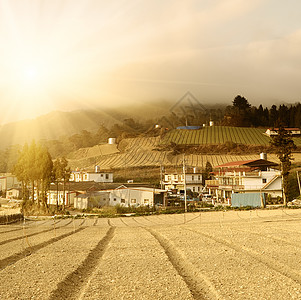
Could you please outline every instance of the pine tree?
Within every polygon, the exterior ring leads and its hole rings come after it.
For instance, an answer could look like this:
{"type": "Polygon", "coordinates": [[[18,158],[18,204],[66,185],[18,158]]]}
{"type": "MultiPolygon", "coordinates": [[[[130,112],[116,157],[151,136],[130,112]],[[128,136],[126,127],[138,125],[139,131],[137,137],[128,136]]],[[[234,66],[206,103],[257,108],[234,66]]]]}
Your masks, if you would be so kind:
{"type": "Polygon", "coordinates": [[[289,191],[289,181],[288,179],[291,167],[291,161],[293,160],[292,155],[292,151],[296,149],[296,146],[289,132],[284,128],[282,124],[281,123],[278,130],[277,135],[273,136],[270,142],[274,149],[276,154],[280,161],[282,179],[283,183],[283,190],[284,194],[283,195],[284,204],[286,207],[289,191]]]}

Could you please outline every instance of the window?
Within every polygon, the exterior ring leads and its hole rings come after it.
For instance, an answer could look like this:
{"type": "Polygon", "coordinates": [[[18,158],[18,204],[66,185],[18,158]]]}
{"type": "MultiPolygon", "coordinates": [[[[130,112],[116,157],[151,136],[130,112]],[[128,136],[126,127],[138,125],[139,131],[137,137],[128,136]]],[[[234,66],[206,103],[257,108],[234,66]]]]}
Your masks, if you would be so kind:
{"type": "Polygon", "coordinates": [[[194,175],[192,175],[192,182],[194,179],[194,175]]]}
{"type": "Polygon", "coordinates": [[[108,179],[109,179],[109,174],[105,174],[105,178],[108,179]]]}
{"type": "Polygon", "coordinates": [[[136,203],[136,199],[131,199],[131,203],[136,203]]]}
{"type": "Polygon", "coordinates": [[[193,192],[195,192],[195,187],[193,187],[193,192]]]}
{"type": "Polygon", "coordinates": [[[102,177],[103,177],[103,174],[99,175],[102,177]]]}
{"type": "Polygon", "coordinates": [[[201,176],[199,174],[198,176],[198,180],[200,181],[201,180],[201,176]]]}
{"type": "Polygon", "coordinates": [[[112,199],[115,201],[116,201],[116,198],[112,199]]]}
{"type": "Polygon", "coordinates": [[[264,177],[262,180],[262,183],[266,183],[267,181],[266,177],[265,179],[264,177]]]}
{"type": "Polygon", "coordinates": [[[125,203],[125,199],[121,199],[121,203],[125,203]]]}
{"type": "Polygon", "coordinates": [[[200,192],[200,187],[198,187],[198,192],[200,192]]]}
{"type": "Polygon", "coordinates": [[[168,181],[172,180],[171,179],[171,176],[168,176],[168,181]]]}
{"type": "Polygon", "coordinates": [[[149,204],[149,199],[144,199],[144,204],[149,204]]]}
{"type": "Polygon", "coordinates": [[[88,178],[88,175],[86,173],[84,176],[85,180],[89,179],[88,178]]]}

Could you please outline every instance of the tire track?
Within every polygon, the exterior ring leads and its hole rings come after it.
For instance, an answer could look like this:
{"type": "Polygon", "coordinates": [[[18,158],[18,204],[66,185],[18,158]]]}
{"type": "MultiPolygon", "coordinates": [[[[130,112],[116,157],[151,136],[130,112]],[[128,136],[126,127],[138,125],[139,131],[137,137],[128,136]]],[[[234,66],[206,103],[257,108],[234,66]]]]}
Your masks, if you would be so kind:
{"type": "MultiPolygon", "coordinates": [[[[56,229],[62,228],[70,224],[73,221],[69,221],[69,222],[65,224],[54,229],[53,228],[47,229],[30,234],[26,234],[24,231],[24,234],[20,236],[13,238],[5,240],[1,242],[0,241],[0,246],[8,243],[22,239],[26,236],[26,238],[38,235],[44,233],[49,232],[56,229]]],[[[59,222],[56,223],[52,225],[55,225],[59,222]]],[[[23,228],[19,229],[17,230],[23,230],[21,229],[23,228]]]]}
{"type": "Polygon", "coordinates": [[[122,223],[127,227],[130,226],[121,218],[119,218],[122,223]]]}
{"type": "Polygon", "coordinates": [[[23,228],[22,227],[20,228],[14,229],[0,232],[0,234],[13,232],[22,230],[23,228]]]}
{"type": "Polygon", "coordinates": [[[236,251],[237,252],[242,253],[252,258],[261,263],[267,267],[294,281],[299,284],[301,284],[301,274],[299,271],[291,269],[291,268],[275,260],[264,256],[260,253],[252,249],[232,243],[232,242],[216,237],[209,234],[198,231],[193,229],[183,228],[184,229],[196,233],[223,245],[236,251]]]}
{"type": "Polygon", "coordinates": [[[181,251],[179,251],[172,241],[168,239],[160,233],[150,228],[146,228],[160,244],[164,250],[169,260],[178,273],[182,278],[193,295],[194,299],[222,299],[221,295],[217,292],[215,288],[208,278],[203,274],[200,273],[194,266],[184,255],[181,251]]]}
{"type": "Polygon", "coordinates": [[[71,273],[62,281],[58,285],[56,290],[52,292],[49,298],[50,300],[81,299],[90,283],[90,278],[94,277],[92,276],[100,260],[104,254],[110,242],[114,236],[115,227],[110,227],[105,236],[101,239],[97,245],[89,254],[79,267],[75,271],[71,273]]]}
{"type": "MultiPolygon", "coordinates": [[[[274,237],[270,235],[257,232],[253,232],[248,230],[239,229],[235,229],[236,231],[240,231],[241,232],[250,234],[258,236],[275,241],[281,243],[285,243],[285,244],[299,248],[301,248],[301,245],[297,243],[294,243],[284,239],[280,238],[274,237]]],[[[297,233],[296,231],[295,233],[297,233]]]]}
{"type": "Polygon", "coordinates": [[[24,258],[47,246],[53,243],[61,240],[71,235],[81,231],[85,229],[82,227],[74,231],[69,232],[41,243],[34,246],[28,247],[22,251],[13,255],[10,256],[4,259],[0,260],[0,270],[2,270],[8,266],[9,265],[11,265],[24,258]]]}

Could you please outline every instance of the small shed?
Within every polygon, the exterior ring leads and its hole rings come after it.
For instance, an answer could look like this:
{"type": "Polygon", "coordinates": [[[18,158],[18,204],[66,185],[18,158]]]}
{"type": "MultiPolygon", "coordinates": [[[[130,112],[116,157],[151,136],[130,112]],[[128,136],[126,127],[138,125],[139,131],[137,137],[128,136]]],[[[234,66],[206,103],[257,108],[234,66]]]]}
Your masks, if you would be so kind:
{"type": "Polygon", "coordinates": [[[262,206],[261,197],[262,199],[264,207],[265,205],[265,194],[263,193],[234,193],[232,194],[231,205],[233,207],[248,207],[246,206],[255,207],[260,207],[262,206]]]}

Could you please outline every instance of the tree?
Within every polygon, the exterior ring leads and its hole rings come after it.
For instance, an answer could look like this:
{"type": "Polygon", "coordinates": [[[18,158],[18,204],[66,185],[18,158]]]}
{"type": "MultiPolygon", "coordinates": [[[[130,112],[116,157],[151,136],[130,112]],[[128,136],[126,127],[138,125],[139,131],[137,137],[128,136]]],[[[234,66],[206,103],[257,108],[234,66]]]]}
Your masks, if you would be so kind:
{"type": "Polygon", "coordinates": [[[277,135],[273,136],[270,143],[275,150],[275,152],[280,161],[282,179],[283,183],[283,190],[284,194],[283,195],[284,204],[286,207],[289,191],[289,175],[291,167],[291,161],[293,160],[292,155],[292,151],[296,149],[296,146],[289,132],[284,128],[281,123],[277,131],[277,135]]]}
{"type": "Polygon", "coordinates": [[[237,95],[234,99],[232,103],[234,108],[236,108],[241,111],[245,111],[249,109],[251,106],[246,98],[239,95],[237,95]]]}
{"type": "Polygon", "coordinates": [[[206,163],[205,170],[203,171],[202,178],[202,184],[205,185],[205,180],[207,180],[211,178],[210,172],[211,173],[213,169],[211,164],[208,160],[206,163]]]}
{"type": "Polygon", "coordinates": [[[25,144],[19,156],[18,160],[13,169],[13,172],[22,183],[23,195],[23,200],[29,200],[29,188],[31,188],[31,198],[32,204],[35,199],[35,194],[39,206],[41,200],[44,206],[47,206],[46,196],[49,185],[51,180],[52,164],[52,160],[50,155],[47,149],[39,144],[36,144],[34,140],[29,147],[27,144],[25,144]]]}
{"type": "Polygon", "coordinates": [[[63,182],[63,198],[62,205],[64,210],[65,206],[65,190],[66,184],[69,180],[71,172],[71,171],[70,167],[66,167],[68,166],[68,162],[66,158],[64,157],[60,158],[57,158],[54,163],[53,166],[53,173],[54,181],[56,182],[57,186],[57,199],[56,204],[58,209],[59,203],[59,182],[63,182]]]}
{"type": "Polygon", "coordinates": [[[229,124],[227,125],[236,126],[249,126],[250,124],[250,108],[251,106],[246,98],[239,95],[234,98],[234,99],[232,103],[233,104],[231,108],[229,116],[230,116],[229,124]]]}

